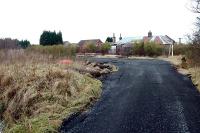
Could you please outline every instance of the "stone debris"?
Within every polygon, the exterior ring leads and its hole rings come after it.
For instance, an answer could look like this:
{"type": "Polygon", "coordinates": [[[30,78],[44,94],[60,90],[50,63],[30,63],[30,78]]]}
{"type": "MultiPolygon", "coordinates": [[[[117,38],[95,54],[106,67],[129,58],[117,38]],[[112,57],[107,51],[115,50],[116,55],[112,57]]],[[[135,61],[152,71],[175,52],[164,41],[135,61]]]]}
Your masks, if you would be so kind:
{"type": "Polygon", "coordinates": [[[100,63],[87,61],[85,62],[84,63],[84,64],[82,68],[76,68],[76,70],[83,74],[90,75],[93,77],[99,77],[103,75],[111,73],[117,70],[116,66],[115,66],[111,64],[104,63],[100,63]]]}

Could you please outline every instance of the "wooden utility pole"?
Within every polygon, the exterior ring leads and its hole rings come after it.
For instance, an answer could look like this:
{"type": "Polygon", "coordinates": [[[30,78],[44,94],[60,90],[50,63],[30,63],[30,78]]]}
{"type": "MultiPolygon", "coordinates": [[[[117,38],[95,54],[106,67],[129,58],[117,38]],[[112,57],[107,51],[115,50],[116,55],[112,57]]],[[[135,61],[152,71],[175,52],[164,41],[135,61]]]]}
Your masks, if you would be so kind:
{"type": "Polygon", "coordinates": [[[170,56],[171,52],[171,45],[169,45],[169,49],[168,58],[170,56]]]}
{"type": "Polygon", "coordinates": [[[169,45],[169,52],[168,56],[172,56],[173,58],[174,54],[174,44],[175,43],[169,45]]]}
{"type": "Polygon", "coordinates": [[[179,44],[183,43],[182,42],[182,38],[179,38],[179,44]]]}

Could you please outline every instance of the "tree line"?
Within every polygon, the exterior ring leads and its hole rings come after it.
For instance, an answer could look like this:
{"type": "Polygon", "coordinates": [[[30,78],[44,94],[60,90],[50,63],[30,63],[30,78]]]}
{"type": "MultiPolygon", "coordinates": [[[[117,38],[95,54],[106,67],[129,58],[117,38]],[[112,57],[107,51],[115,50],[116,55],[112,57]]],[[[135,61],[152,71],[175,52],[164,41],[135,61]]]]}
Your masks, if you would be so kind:
{"type": "MultiPolygon", "coordinates": [[[[62,32],[60,32],[56,33],[55,31],[51,32],[52,31],[43,31],[43,32],[40,37],[40,45],[46,46],[49,45],[54,45],[63,44],[62,32]]],[[[7,38],[3,39],[0,39],[0,49],[13,49],[22,48],[24,49],[31,45],[30,41],[26,40],[22,40],[7,38]]]]}
{"type": "Polygon", "coordinates": [[[28,48],[26,47],[30,46],[30,42],[27,40],[22,40],[7,38],[3,39],[0,39],[0,49],[9,49],[24,48],[28,48]]]}
{"type": "Polygon", "coordinates": [[[40,45],[46,46],[49,45],[54,45],[63,44],[63,42],[62,33],[60,32],[56,33],[54,30],[54,32],[48,31],[43,31],[43,32],[40,37],[40,45]]]}
{"type": "MultiPolygon", "coordinates": [[[[191,38],[190,36],[189,38],[191,40],[192,44],[194,44],[196,46],[200,46],[200,16],[196,18],[196,23],[195,24],[196,28],[191,38]]],[[[192,0],[192,5],[191,10],[195,13],[199,15],[200,13],[200,0],[192,0]]]]}

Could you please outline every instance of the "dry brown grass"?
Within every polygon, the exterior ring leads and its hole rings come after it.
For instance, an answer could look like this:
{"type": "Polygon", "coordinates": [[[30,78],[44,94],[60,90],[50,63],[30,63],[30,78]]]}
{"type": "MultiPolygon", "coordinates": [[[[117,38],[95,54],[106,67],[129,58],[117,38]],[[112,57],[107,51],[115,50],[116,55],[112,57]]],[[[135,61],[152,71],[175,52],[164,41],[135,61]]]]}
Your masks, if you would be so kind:
{"type": "Polygon", "coordinates": [[[194,86],[195,84],[200,92],[200,67],[193,67],[189,69],[189,70],[192,75],[192,79],[194,84],[194,86]]]}
{"type": "Polygon", "coordinates": [[[84,110],[88,106],[97,98],[100,96],[101,90],[101,82],[81,74],[75,71],[71,70],[66,66],[55,63],[56,61],[51,59],[51,57],[40,55],[34,55],[33,53],[29,53],[29,54],[22,50],[5,51],[0,53],[1,62],[0,67],[0,103],[3,104],[3,109],[0,110],[3,110],[3,119],[5,120],[6,124],[5,132],[24,132],[29,133],[48,132],[57,132],[58,127],[61,123],[64,118],[68,117],[72,113],[84,110]]]}
{"type": "Polygon", "coordinates": [[[200,92],[200,67],[196,65],[195,66],[193,65],[190,66],[190,64],[189,66],[190,62],[186,62],[187,65],[185,67],[185,62],[182,61],[182,57],[184,56],[174,56],[172,57],[165,58],[163,57],[159,57],[159,59],[164,59],[162,60],[168,61],[174,65],[180,73],[186,75],[190,75],[192,76],[192,80],[195,86],[197,86],[197,87],[200,92]]]}
{"type": "Polygon", "coordinates": [[[173,65],[177,66],[181,64],[182,55],[181,57],[181,55],[179,56],[175,56],[171,57],[173,56],[165,57],[164,56],[160,57],[162,56],[158,57],[158,59],[163,59],[163,60],[171,62],[173,65]]]}

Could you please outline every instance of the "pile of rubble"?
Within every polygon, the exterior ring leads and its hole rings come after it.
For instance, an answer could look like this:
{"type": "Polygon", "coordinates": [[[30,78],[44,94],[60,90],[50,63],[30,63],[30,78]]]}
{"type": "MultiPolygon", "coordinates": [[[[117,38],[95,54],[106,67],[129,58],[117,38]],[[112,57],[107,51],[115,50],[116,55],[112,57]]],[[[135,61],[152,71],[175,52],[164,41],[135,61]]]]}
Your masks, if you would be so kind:
{"type": "Polygon", "coordinates": [[[88,76],[95,77],[99,77],[103,75],[111,73],[115,71],[117,71],[117,70],[116,66],[115,66],[111,64],[103,63],[93,62],[87,61],[85,62],[84,63],[84,64],[82,68],[78,68],[78,70],[76,67],[76,70],[83,74],[87,74],[88,76]]]}

